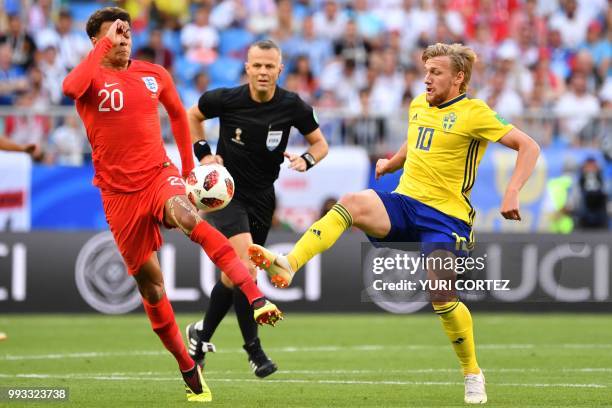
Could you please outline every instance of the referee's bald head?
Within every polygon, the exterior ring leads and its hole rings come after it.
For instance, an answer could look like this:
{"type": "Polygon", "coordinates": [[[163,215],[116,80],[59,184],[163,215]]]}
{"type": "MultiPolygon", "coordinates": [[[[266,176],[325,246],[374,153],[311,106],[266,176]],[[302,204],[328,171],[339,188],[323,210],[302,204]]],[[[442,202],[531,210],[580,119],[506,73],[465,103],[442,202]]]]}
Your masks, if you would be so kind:
{"type": "Polygon", "coordinates": [[[264,50],[276,50],[278,53],[281,60],[282,60],[282,52],[279,46],[273,41],[269,39],[263,39],[265,40],[260,40],[255,42],[251,44],[248,50],[247,57],[253,47],[254,48],[258,48],[264,50]]]}

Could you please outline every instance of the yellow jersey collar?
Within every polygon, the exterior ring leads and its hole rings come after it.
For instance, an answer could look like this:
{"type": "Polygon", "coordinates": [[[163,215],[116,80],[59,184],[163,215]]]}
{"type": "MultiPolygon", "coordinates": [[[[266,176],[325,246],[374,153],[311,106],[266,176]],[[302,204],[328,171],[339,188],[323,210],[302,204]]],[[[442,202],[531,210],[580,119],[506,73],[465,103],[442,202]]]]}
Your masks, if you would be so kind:
{"type": "MultiPolygon", "coordinates": [[[[442,109],[447,107],[465,98],[466,98],[467,94],[465,93],[464,93],[444,103],[437,106],[438,109],[442,109]]],[[[432,107],[431,104],[430,107],[432,107]]]]}

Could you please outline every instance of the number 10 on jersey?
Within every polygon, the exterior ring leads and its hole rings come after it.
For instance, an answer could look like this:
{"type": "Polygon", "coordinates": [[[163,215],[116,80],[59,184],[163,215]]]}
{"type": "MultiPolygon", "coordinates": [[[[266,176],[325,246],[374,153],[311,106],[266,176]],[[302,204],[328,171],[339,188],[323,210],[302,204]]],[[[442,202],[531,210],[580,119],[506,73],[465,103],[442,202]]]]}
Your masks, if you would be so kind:
{"type": "Polygon", "coordinates": [[[422,150],[429,151],[431,146],[432,141],[434,132],[434,128],[420,127],[418,129],[418,136],[416,144],[416,148],[422,150]]]}

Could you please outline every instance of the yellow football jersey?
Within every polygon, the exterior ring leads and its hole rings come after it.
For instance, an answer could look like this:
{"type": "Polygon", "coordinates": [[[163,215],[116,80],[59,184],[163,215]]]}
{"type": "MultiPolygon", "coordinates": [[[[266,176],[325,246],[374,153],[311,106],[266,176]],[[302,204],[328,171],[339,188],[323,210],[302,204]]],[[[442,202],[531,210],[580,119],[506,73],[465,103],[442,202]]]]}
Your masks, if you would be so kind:
{"type": "Polygon", "coordinates": [[[407,155],[402,176],[395,191],[413,198],[446,214],[463,220],[472,226],[476,212],[470,202],[470,194],[475,181],[478,166],[489,141],[496,142],[513,128],[484,102],[478,99],[470,99],[463,94],[437,107],[428,105],[424,92],[413,100],[409,109],[409,126],[407,136],[407,155]]]}

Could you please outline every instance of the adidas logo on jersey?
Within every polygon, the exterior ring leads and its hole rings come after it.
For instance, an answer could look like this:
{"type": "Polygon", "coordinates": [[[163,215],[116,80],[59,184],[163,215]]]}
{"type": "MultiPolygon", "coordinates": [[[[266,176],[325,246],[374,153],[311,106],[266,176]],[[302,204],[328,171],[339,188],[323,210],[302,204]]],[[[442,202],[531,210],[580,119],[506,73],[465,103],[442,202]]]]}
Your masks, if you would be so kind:
{"type": "Polygon", "coordinates": [[[313,228],[313,229],[310,230],[311,232],[319,238],[321,238],[321,231],[313,228]]]}

